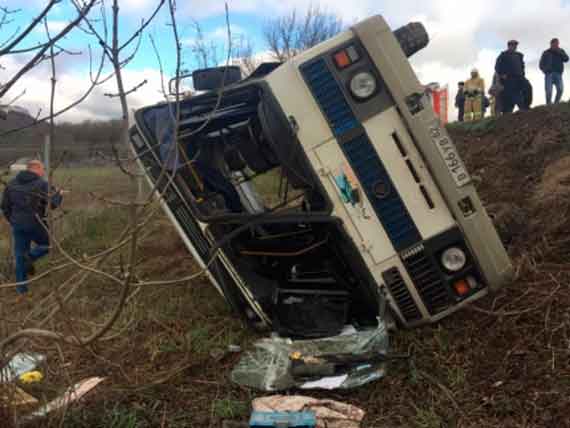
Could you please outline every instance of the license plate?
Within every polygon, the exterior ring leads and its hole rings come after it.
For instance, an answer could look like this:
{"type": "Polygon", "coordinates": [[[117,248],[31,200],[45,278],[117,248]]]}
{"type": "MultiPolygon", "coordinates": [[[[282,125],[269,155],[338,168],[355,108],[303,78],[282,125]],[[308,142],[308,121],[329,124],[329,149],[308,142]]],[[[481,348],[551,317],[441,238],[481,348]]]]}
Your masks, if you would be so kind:
{"type": "Polygon", "coordinates": [[[437,125],[430,126],[430,134],[434,143],[438,149],[447,167],[457,186],[460,187],[469,183],[471,179],[453,143],[448,136],[444,135],[438,121],[437,125]]]}

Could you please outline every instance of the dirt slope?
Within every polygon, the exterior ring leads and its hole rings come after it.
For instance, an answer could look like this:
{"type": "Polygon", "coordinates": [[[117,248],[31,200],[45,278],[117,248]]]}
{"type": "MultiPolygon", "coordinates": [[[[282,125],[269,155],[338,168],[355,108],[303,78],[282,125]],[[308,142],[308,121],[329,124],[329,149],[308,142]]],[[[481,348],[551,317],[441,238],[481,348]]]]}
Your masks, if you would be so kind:
{"type": "MultiPolygon", "coordinates": [[[[516,267],[516,279],[494,296],[490,296],[433,326],[396,332],[391,339],[393,352],[411,354],[410,360],[392,364],[385,379],[351,391],[311,392],[312,396],[336,399],[357,405],[368,413],[362,427],[379,428],[412,427],[424,428],[551,427],[570,427],[570,199],[570,104],[552,108],[540,108],[468,126],[451,126],[450,131],[471,173],[478,181],[479,192],[494,219],[516,267]]],[[[240,343],[245,350],[254,338],[228,313],[213,289],[202,280],[181,287],[146,289],[137,306],[137,317],[129,334],[95,347],[95,354],[85,349],[70,370],[76,379],[91,375],[107,376],[108,380],[80,408],[69,414],[64,426],[73,428],[101,426],[174,427],[220,427],[222,419],[247,420],[251,399],[266,394],[233,385],[228,377],[239,356],[232,354],[218,360],[211,357],[212,349],[226,349],[227,344],[240,343]]],[[[143,275],[154,278],[187,273],[193,266],[182,244],[171,239],[162,230],[144,244],[144,254],[152,260],[143,275]]]]}
{"type": "Polygon", "coordinates": [[[536,249],[547,241],[554,245],[545,256],[556,257],[556,261],[568,261],[562,248],[556,246],[567,231],[570,208],[570,105],[565,104],[552,108],[542,107],[485,122],[479,129],[471,130],[452,126],[450,131],[471,173],[479,183],[478,189],[489,211],[493,215],[503,238],[517,255],[536,249]]]}

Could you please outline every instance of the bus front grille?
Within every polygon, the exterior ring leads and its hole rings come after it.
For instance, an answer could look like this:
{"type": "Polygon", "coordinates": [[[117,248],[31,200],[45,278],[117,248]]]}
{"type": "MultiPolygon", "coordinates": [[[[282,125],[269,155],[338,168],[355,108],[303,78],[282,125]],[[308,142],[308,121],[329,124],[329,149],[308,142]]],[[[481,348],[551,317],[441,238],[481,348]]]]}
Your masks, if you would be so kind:
{"type": "Polygon", "coordinates": [[[402,315],[407,322],[410,322],[421,319],[422,316],[399,271],[396,267],[394,267],[382,273],[383,278],[402,315]]]}
{"type": "Polygon", "coordinates": [[[325,59],[321,58],[315,61],[301,67],[301,72],[312,93],[328,121],[331,128],[335,135],[341,135],[357,127],[359,124],[334,76],[327,66],[325,59]]]}
{"type": "Polygon", "coordinates": [[[420,241],[421,237],[413,220],[410,215],[381,160],[366,134],[363,134],[341,145],[343,150],[360,182],[366,194],[394,247],[399,251],[409,247],[420,241]]]}
{"type": "Polygon", "coordinates": [[[403,253],[402,258],[405,266],[424,304],[432,316],[448,308],[451,303],[449,294],[445,283],[441,277],[437,268],[426,254],[422,244],[412,249],[403,253]]]}

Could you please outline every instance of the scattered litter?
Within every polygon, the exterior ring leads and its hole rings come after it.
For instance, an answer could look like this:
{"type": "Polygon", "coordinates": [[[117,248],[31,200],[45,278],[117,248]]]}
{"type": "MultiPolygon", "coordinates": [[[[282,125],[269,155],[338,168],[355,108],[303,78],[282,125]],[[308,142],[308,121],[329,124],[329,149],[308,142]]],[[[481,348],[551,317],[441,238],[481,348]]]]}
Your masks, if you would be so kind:
{"type": "Polygon", "coordinates": [[[383,377],[385,373],[386,357],[389,343],[388,336],[384,323],[380,320],[377,328],[358,331],[350,330],[339,335],[321,339],[292,341],[291,339],[275,337],[261,339],[254,343],[254,349],[245,353],[232,372],[231,377],[232,381],[238,384],[266,391],[279,391],[296,387],[308,389],[316,388],[331,389],[345,389],[357,387],[383,377]]]}
{"type": "Polygon", "coordinates": [[[330,390],[339,388],[346,380],[348,377],[348,375],[340,375],[342,376],[331,377],[327,377],[314,381],[310,381],[303,384],[301,386],[302,389],[326,389],[330,390]]]}
{"type": "Polygon", "coordinates": [[[210,350],[209,354],[212,359],[216,362],[220,362],[227,354],[227,352],[222,349],[218,348],[217,348],[210,350]]]}
{"type": "Polygon", "coordinates": [[[32,419],[38,417],[42,417],[55,410],[65,407],[71,403],[80,399],[88,392],[94,388],[106,378],[94,377],[83,380],[68,389],[61,395],[52,401],[41,407],[36,411],[27,416],[26,419],[32,419]]]}
{"type": "Polygon", "coordinates": [[[19,381],[25,384],[28,384],[40,382],[43,380],[43,375],[40,371],[34,370],[36,371],[31,371],[24,373],[19,376],[19,381]]]}
{"type": "Polygon", "coordinates": [[[45,356],[37,353],[20,353],[15,355],[7,365],[0,370],[0,383],[4,382],[7,383],[11,382],[16,379],[22,374],[33,370],[45,360],[45,356]]]}
{"type": "Polygon", "coordinates": [[[230,344],[228,347],[228,351],[232,353],[237,353],[241,352],[241,346],[237,345],[230,344]]]}
{"type": "Polygon", "coordinates": [[[15,385],[13,388],[5,388],[0,396],[0,402],[9,402],[11,406],[17,407],[30,406],[34,406],[38,404],[38,400],[34,397],[15,385]]]}
{"type": "Polygon", "coordinates": [[[355,406],[337,401],[324,399],[321,400],[306,396],[294,396],[274,395],[253,400],[252,406],[254,411],[265,412],[281,412],[288,411],[292,412],[311,411],[316,413],[316,428],[359,428],[365,414],[363,410],[355,406]]]}
{"type": "Polygon", "coordinates": [[[249,426],[252,428],[316,428],[316,419],[314,411],[292,412],[278,412],[254,411],[251,416],[249,426]]]}

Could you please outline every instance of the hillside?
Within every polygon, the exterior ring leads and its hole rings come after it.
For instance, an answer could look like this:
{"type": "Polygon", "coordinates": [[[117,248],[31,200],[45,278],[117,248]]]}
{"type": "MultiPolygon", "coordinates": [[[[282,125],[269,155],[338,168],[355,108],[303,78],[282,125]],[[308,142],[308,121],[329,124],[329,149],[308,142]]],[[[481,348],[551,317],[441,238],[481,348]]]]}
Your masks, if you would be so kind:
{"type": "Polygon", "coordinates": [[[0,167],[3,167],[5,163],[9,163],[21,157],[28,157],[33,156],[37,153],[42,153],[43,136],[47,131],[47,124],[42,124],[32,127],[28,127],[34,122],[34,118],[22,111],[9,109],[5,119],[0,119],[0,167]],[[12,131],[20,130],[16,132],[12,131]]]}
{"type": "Polygon", "coordinates": [[[538,253],[544,261],[569,261],[567,252],[560,246],[566,235],[570,218],[570,104],[563,104],[555,107],[539,107],[527,112],[521,112],[497,119],[492,118],[475,125],[450,126],[450,131],[472,175],[478,183],[478,189],[489,211],[494,217],[504,242],[509,245],[515,256],[530,253],[535,257],[538,253]]]}
{"type": "MultiPolygon", "coordinates": [[[[112,142],[118,144],[120,133],[120,121],[115,120],[103,121],[86,121],[80,123],[56,123],[56,139],[54,147],[54,156],[58,159],[63,156],[65,161],[72,162],[80,162],[102,158],[99,154],[104,154],[103,158],[112,157],[112,142]]],[[[35,119],[25,113],[24,109],[18,110],[10,109],[5,119],[0,119],[0,168],[4,167],[21,157],[31,157],[43,153],[44,136],[50,131],[48,123],[33,124],[35,119]]]]}
{"type": "MultiPolygon", "coordinates": [[[[408,359],[390,363],[385,379],[348,391],[291,391],[348,402],[367,411],[363,427],[471,428],[570,427],[570,238],[567,233],[570,215],[570,105],[566,104],[551,108],[540,107],[533,110],[471,124],[450,125],[450,131],[504,240],[516,270],[516,279],[496,294],[489,296],[437,324],[416,329],[396,331],[390,338],[392,352],[409,355],[408,359]]],[[[252,399],[265,394],[232,384],[228,377],[241,354],[224,352],[231,343],[247,350],[256,337],[229,313],[222,299],[205,279],[200,278],[182,286],[141,288],[110,339],[86,348],[65,348],[65,359],[55,349],[48,353],[47,380],[35,390],[49,395],[73,381],[95,375],[107,377],[104,383],[66,414],[64,427],[87,428],[99,426],[152,428],[160,426],[177,427],[220,427],[222,420],[247,420],[252,399]]],[[[87,248],[97,252],[107,247],[124,230],[126,212],[92,199],[91,192],[116,198],[119,188],[127,189],[123,175],[86,168],[73,172],[78,183],[67,200],[77,236],[64,243],[68,251],[87,248]]],[[[149,234],[141,242],[139,275],[147,280],[181,278],[197,269],[168,219],[160,216],[148,228],[149,234]]],[[[68,332],[70,318],[97,325],[109,314],[118,298],[116,284],[95,277],[54,321],[55,328],[68,332]]],[[[34,302],[48,302],[54,284],[44,282],[34,287],[34,302]]],[[[44,343],[38,342],[29,350],[45,352],[44,343]]],[[[8,290],[0,290],[0,299],[14,299],[8,290]]],[[[52,416],[49,426],[61,426],[59,416],[52,416]]]]}

